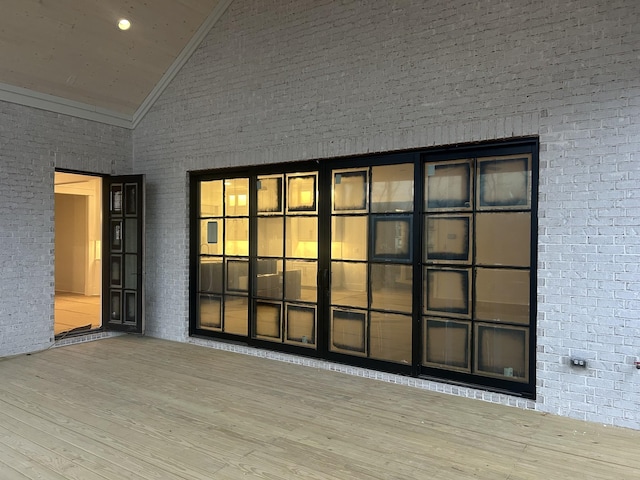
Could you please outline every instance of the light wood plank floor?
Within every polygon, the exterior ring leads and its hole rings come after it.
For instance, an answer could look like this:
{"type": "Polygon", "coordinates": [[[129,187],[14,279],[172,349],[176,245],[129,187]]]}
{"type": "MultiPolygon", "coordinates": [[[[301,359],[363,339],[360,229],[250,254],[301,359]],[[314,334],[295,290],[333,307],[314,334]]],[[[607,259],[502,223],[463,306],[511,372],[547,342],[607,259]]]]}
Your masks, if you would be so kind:
{"type": "Polygon", "coordinates": [[[0,360],[0,479],[228,479],[251,478],[274,479],[569,479],[640,479],[640,432],[603,426],[456,397],[281,362],[149,338],[124,336],[0,360]]]}
{"type": "Polygon", "coordinates": [[[55,335],[70,331],[75,328],[89,326],[89,329],[99,328],[101,321],[100,309],[101,305],[99,296],[87,296],[79,294],[60,292],[56,292],[55,297],[55,314],[54,331],[55,335]]]}

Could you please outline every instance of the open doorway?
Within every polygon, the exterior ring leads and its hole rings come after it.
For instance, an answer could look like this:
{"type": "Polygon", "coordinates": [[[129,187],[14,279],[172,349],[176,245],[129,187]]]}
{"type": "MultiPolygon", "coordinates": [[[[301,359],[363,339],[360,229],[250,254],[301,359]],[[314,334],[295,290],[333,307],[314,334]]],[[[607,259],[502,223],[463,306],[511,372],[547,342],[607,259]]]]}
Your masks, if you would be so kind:
{"type": "Polygon", "coordinates": [[[102,177],[62,172],[55,172],[55,296],[54,331],[56,338],[101,328],[102,282],[102,177]]]}

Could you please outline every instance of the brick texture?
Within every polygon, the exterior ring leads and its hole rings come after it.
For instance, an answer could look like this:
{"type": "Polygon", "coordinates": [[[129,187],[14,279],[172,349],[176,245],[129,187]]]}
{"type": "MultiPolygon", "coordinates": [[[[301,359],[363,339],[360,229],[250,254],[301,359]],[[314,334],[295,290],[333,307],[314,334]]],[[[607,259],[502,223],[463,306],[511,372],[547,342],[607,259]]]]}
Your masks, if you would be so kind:
{"type": "Polygon", "coordinates": [[[640,355],[640,74],[637,61],[640,55],[640,3],[635,0],[524,0],[520,1],[416,0],[353,2],[320,0],[284,1],[237,0],[231,6],[134,133],[135,169],[148,174],[148,308],[151,334],[183,341],[187,335],[188,239],[188,171],[238,165],[301,160],[528,135],[540,135],[537,391],[537,410],[640,429],[640,373],[632,365],[640,355]],[[587,369],[575,369],[568,364],[571,356],[587,358],[587,369]]]}
{"type": "Polygon", "coordinates": [[[53,338],[54,260],[54,168],[61,168],[97,173],[130,172],[132,152],[131,131],[18,105],[0,102],[0,356],[24,353],[50,347],[53,338]]]}

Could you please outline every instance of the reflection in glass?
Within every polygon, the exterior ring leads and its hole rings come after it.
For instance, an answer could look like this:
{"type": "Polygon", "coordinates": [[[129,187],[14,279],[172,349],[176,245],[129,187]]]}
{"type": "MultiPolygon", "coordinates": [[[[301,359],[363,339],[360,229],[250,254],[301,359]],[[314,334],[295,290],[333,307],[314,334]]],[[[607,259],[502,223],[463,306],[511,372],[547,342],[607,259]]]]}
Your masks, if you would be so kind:
{"type": "Polygon", "coordinates": [[[125,184],[125,215],[135,215],[137,212],[137,184],[125,184]]]}
{"type": "Polygon", "coordinates": [[[297,175],[287,176],[288,182],[287,207],[287,212],[315,212],[317,207],[316,202],[316,174],[298,176],[297,175]]]}
{"type": "Polygon", "coordinates": [[[282,260],[268,259],[258,259],[256,266],[257,273],[255,279],[256,296],[277,299],[282,299],[283,295],[283,264],[282,260]]]}
{"type": "Polygon", "coordinates": [[[367,329],[366,312],[362,311],[357,311],[334,309],[332,310],[331,331],[331,343],[330,347],[332,351],[361,355],[366,354],[366,335],[367,329]]]}
{"type": "Polygon", "coordinates": [[[200,221],[200,254],[208,254],[217,255],[223,253],[223,244],[221,240],[223,237],[223,219],[214,220],[206,219],[200,221]]]}
{"type": "Polygon", "coordinates": [[[469,355],[470,347],[470,323],[466,322],[440,319],[425,319],[423,330],[423,365],[432,366],[454,370],[466,371],[470,371],[470,359],[469,355]]]}
{"type": "Polygon", "coordinates": [[[138,253],[138,230],[137,232],[138,220],[135,218],[126,218],[124,227],[125,227],[124,245],[126,253],[138,253]]]}
{"type": "Polygon", "coordinates": [[[414,177],[414,168],[413,164],[401,164],[397,165],[392,165],[376,166],[372,167],[371,211],[376,213],[389,212],[408,212],[413,211],[414,177]]]}
{"type": "Polygon", "coordinates": [[[367,263],[341,262],[332,262],[331,267],[331,303],[337,305],[342,305],[352,307],[367,307],[367,263]]]}
{"type": "Polygon", "coordinates": [[[316,340],[315,315],[316,317],[315,308],[295,305],[286,305],[287,322],[286,327],[286,341],[292,343],[297,343],[315,347],[316,340]]]}
{"type": "Polygon", "coordinates": [[[465,215],[447,216],[427,216],[425,223],[425,261],[440,261],[471,262],[471,241],[470,231],[471,217],[470,213],[465,215]]]}
{"type": "Polygon", "coordinates": [[[120,322],[122,318],[121,309],[121,292],[117,291],[110,291],[110,321],[120,322]]]}
{"type": "Polygon", "coordinates": [[[199,291],[222,294],[223,278],[223,267],[221,258],[209,257],[200,257],[200,278],[199,291]]]}
{"type": "Polygon", "coordinates": [[[248,256],[249,246],[249,218],[227,218],[225,221],[226,230],[225,228],[225,255],[233,255],[248,256]]]}
{"type": "Polygon", "coordinates": [[[275,339],[280,340],[281,338],[281,304],[260,302],[256,302],[256,322],[255,331],[256,337],[271,340],[275,339]]]}
{"type": "Polygon", "coordinates": [[[248,301],[247,297],[234,297],[227,294],[224,298],[224,332],[226,333],[247,336],[248,334],[248,301]]]}
{"type": "Polygon", "coordinates": [[[114,287],[122,287],[122,257],[119,255],[111,256],[110,285],[114,287]]]}
{"type": "Polygon", "coordinates": [[[122,220],[111,220],[111,247],[112,251],[117,252],[122,251],[122,220]]]}
{"type": "Polygon", "coordinates": [[[121,214],[122,212],[123,195],[122,188],[122,184],[111,184],[110,199],[110,209],[111,213],[116,214],[121,214]]]}
{"type": "Polygon", "coordinates": [[[371,312],[370,343],[370,357],[382,360],[406,364],[412,363],[412,320],[411,316],[377,312],[371,312]]]}
{"type": "Polygon", "coordinates": [[[130,322],[135,323],[137,315],[136,314],[137,309],[136,296],[135,292],[125,292],[124,296],[125,302],[125,306],[124,310],[125,314],[125,322],[130,322]]]}
{"type": "Polygon", "coordinates": [[[529,179],[530,171],[529,156],[516,158],[510,157],[479,161],[478,183],[479,187],[479,207],[497,207],[520,206],[528,206],[530,201],[529,194],[529,179]]]}
{"type": "Polygon", "coordinates": [[[248,277],[249,271],[248,267],[249,265],[248,261],[238,260],[227,260],[227,291],[246,292],[248,291],[248,277]]]}
{"type": "Polygon", "coordinates": [[[515,213],[477,213],[476,218],[476,261],[479,264],[529,267],[530,263],[531,222],[530,213],[513,212],[515,213]]]}
{"type": "Polygon", "coordinates": [[[371,264],[371,308],[404,312],[411,312],[412,308],[412,265],[379,264],[371,264]]]}
{"type": "Polygon", "coordinates": [[[124,289],[137,289],[138,277],[137,263],[138,259],[137,255],[133,254],[126,254],[125,257],[124,280],[124,289]]]}
{"type": "Polygon", "coordinates": [[[499,321],[512,323],[529,324],[529,301],[530,289],[529,270],[524,270],[478,268],[476,276],[476,298],[475,307],[477,319],[499,321]]]}
{"type": "Polygon", "coordinates": [[[471,207],[471,167],[469,161],[466,160],[461,163],[452,162],[438,163],[430,163],[425,165],[425,209],[438,209],[453,208],[462,209],[471,207]]]}
{"type": "Polygon", "coordinates": [[[283,257],[283,217],[278,216],[276,217],[258,217],[257,222],[257,247],[258,255],[263,256],[270,256],[283,257]]]}
{"type": "Polygon", "coordinates": [[[412,225],[411,217],[404,216],[400,217],[392,216],[387,217],[374,217],[372,227],[373,259],[378,260],[411,260],[412,256],[412,247],[411,238],[412,233],[411,223],[412,225]]]}
{"type": "Polygon", "coordinates": [[[476,373],[519,381],[528,381],[528,329],[513,327],[505,327],[488,324],[478,324],[475,326],[476,332],[476,373]]]}
{"type": "Polygon", "coordinates": [[[332,216],[331,239],[331,254],[333,259],[356,260],[367,260],[367,228],[368,220],[366,216],[332,216]]]}
{"type": "Polygon", "coordinates": [[[470,315],[469,302],[470,291],[469,274],[469,270],[465,269],[443,269],[425,268],[425,285],[426,289],[425,298],[425,309],[427,313],[439,313],[456,314],[466,316],[470,315]]]}
{"type": "Polygon", "coordinates": [[[276,177],[258,177],[257,184],[257,211],[260,213],[282,213],[282,176],[278,176],[276,177]]]}
{"type": "Polygon", "coordinates": [[[286,231],[285,236],[286,242],[286,257],[309,258],[317,258],[318,252],[318,248],[317,217],[314,216],[310,217],[297,216],[295,217],[287,217],[286,222],[286,231]]]}
{"type": "Polygon", "coordinates": [[[249,212],[249,182],[247,178],[239,178],[237,179],[228,179],[224,181],[225,216],[247,216],[249,212]]]}
{"type": "Polygon", "coordinates": [[[214,181],[205,181],[200,183],[200,217],[210,217],[221,216],[223,213],[223,180],[216,180],[214,181]]]}
{"type": "Polygon", "coordinates": [[[333,211],[366,211],[367,205],[367,169],[355,171],[334,171],[333,178],[333,211]]]}
{"type": "Polygon", "coordinates": [[[285,264],[286,268],[285,273],[285,299],[292,300],[312,302],[317,302],[317,262],[313,261],[287,260],[285,264]]]}
{"type": "Polygon", "coordinates": [[[199,305],[197,325],[198,328],[214,330],[220,330],[222,327],[222,320],[221,313],[222,305],[221,298],[217,296],[205,294],[200,294],[198,298],[199,300],[199,305]]]}

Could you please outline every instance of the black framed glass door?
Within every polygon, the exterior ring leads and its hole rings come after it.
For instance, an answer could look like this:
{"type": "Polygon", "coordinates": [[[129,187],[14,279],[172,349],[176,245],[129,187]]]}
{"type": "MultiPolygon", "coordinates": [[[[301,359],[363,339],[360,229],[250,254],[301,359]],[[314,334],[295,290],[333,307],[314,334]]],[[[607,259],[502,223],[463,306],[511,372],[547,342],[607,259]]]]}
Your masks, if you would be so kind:
{"type": "Polygon", "coordinates": [[[533,397],[535,390],[535,215],[537,180],[537,139],[483,145],[374,155],[319,162],[302,162],[192,174],[192,287],[190,332],[387,371],[494,387],[533,397]]]}

